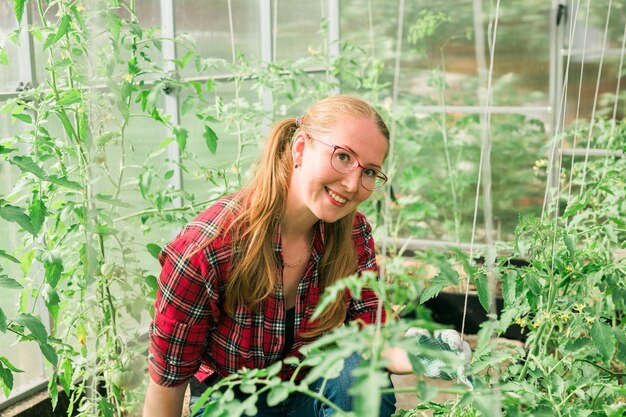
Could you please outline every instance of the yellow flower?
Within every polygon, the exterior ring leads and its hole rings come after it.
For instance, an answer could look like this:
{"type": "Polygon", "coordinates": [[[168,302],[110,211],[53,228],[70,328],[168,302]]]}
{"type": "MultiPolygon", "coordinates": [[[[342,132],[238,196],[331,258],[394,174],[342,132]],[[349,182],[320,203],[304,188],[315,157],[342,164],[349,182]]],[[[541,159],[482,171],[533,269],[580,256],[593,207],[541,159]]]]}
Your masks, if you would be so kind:
{"type": "Polygon", "coordinates": [[[127,73],[127,74],[122,75],[122,79],[130,83],[133,79],[132,75],[131,75],[127,73]]]}
{"type": "Polygon", "coordinates": [[[525,327],[526,326],[526,322],[524,318],[517,318],[516,320],[515,318],[515,323],[521,327],[525,327]]]}
{"type": "Polygon", "coordinates": [[[574,310],[575,310],[580,313],[581,312],[584,310],[585,306],[585,304],[576,304],[573,306],[574,310]]]}
{"type": "Polygon", "coordinates": [[[585,319],[589,325],[590,324],[592,323],[596,320],[595,319],[594,317],[586,316],[585,319]]]}
{"type": "Polygon", "coordinates": [[[573,266],[569,265],[567,266],[566,266],[565,270],[569,272],[573,272],[574,270],[573,266]]]}
{"type": "Polygon", "coordinates": [[[535,329],[541,326],[542,322],[542,318],[541,320],[540,318],[536,320],[533,324],[533,328],[535,328],[535,329]]]}
{"type": "Polygon", "coordinates": [[[308,50],[309,55],[314,56],[319,54],[320,52],[314,48],[310,46],[309,45],[308,50]]]}
{"type": "Polygon", "coordinates": [[[86,9],[81,5],[79,5],[81,4],[77,5],[76,10],[79,12],[81,12],[86,9]]]}
{"type": "Polygon", "coordinates": [[[563,313],[562,316],[562,318],[564,322],[568,322],[569,318],[570,318],[570,314],[568,313],[563,313]]]}

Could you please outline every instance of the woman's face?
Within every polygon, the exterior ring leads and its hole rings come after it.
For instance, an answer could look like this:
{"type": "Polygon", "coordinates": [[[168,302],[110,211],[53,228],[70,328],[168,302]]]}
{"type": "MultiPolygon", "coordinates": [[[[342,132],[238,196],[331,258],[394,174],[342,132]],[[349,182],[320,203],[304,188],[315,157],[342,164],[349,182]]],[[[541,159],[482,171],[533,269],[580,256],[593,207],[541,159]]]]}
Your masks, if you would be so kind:
{"type": "MultiPolygon", "coordinates": [[[[367,118],[346,117],[340,119],[332,133],[318,137],[310,135],[302,131],[297,134],[292,149],[294,161],[299,167],[295,169],[291,181],[289,201],[296,204],[297,209],[307,209],[317,218],[330,223],[337,221],[351,212],[374,192],[364,187],[361,180],[363,169],[358,167],[351,172],[345,173],[338,172],[331,164],[334,149],[332,145],[336,145],[351,151],[362,167],[382,170],[383,161],[388,147],[388,141],[379,130],[375,122],[367,118]]],[[[335,152],[334,160],[341,160],[346,157],[335,152]]],[[[373,171],[369,170],[366,174],[371,175],[373,171]]]]}

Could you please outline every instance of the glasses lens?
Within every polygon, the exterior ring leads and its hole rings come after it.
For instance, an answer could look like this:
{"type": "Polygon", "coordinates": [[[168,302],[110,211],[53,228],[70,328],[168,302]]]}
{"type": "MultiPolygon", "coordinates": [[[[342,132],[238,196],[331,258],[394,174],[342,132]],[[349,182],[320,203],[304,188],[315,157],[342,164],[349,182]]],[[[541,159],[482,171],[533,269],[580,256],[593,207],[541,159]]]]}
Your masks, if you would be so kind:
{"type": "Polygon", "coordinates": [[[386,183],[386,179],[380,175],[381,176],[377,176],[375,180],[375,184],[374,187],[377,188],[381,187],[382,186],[386,183]]]}
{"type": "Polygon", "coordinates": [[[358,167],[358,162],[357,158],[353,154],[346,150],[341,148],[336,148],[333,153],[331,160],[331,164],[336,171],[343,173],[347,173],[351,172],[358,167]]]}

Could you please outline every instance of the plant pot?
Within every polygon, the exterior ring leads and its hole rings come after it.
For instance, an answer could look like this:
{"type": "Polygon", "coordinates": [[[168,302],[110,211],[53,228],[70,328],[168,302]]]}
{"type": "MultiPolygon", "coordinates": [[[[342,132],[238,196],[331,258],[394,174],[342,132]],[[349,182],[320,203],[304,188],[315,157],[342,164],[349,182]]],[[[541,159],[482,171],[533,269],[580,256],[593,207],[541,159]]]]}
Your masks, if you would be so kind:
{"type": "MultiPolygon", "coordinates": [[[[462,330],[464,305],[465,305],[465,294],[458,292],[451,292],[441,291],[438,296],[425,302],[424,305],[432,311],[432,317],[434,321],[438,323],[452,326],[459,332],[462,330]]],[[[477,293],[468,293],[464,332],[466,334],[476,334],[480,329],[480,324],[488,320],[487,314],[479,301],[477,293]]],[[[522,333],[521,327],[514,324],[508,328],[502,337],[515,340],[525,341],[526,335],[522,333]]],[[[503,308],[504,303],[502,297],[496,297],[496,311],[499,316],[503,308]]]]}

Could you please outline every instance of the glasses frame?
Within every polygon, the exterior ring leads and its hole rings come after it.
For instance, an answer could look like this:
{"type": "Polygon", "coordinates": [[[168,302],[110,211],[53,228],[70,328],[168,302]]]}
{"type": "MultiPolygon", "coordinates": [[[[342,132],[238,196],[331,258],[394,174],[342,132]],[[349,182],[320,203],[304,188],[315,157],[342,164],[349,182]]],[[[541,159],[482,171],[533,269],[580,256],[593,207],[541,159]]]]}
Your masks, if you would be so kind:
{"type": "Polygon", "coordinates": [[[353,156],[357,164],[348,172],[352,172],[359,168],[362,170],[360,178],[360,183],[365,189],[369,191],[373,191],[379,188],[387,183],[388,177],[381,171],[375,168],[367,168],[362,165],[358,159],[354,152],[341,146],[326,142],[326,141],[316,138],[305,132],[305,135],[309,138],[315,141],[326,145],[333,148],[333,152],[332,153],[329,161],[331,166],[335,171],[343,174],[347,173],[340,171],[333,165],[332,160],[336,151],[339,149],[353,156]],[[376,177],[377,178],[383,181],[376,186],[376,178],[375,180],[374,187],[371,189],[363,184],[363,173],[366,169],[370,169],[377,172],[376,177]]]}

